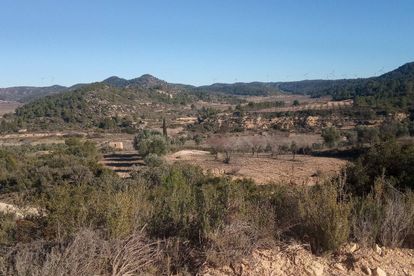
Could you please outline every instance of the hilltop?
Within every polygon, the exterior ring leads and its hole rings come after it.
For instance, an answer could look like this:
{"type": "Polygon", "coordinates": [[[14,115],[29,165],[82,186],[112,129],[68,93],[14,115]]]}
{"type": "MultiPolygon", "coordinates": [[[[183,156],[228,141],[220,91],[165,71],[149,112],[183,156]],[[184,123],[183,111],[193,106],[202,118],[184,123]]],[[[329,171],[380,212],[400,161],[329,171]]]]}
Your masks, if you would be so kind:
{"type": "MultiPolygon", "coordinates": [[[[0,88],[0,100],[11,101],[15,101],[25,103],[35,100],[39,98],[64,92],[73,91],[90,85],[94,83],[79,83],[68,87],[59,85],[43,87],[23,86],[4,88],[0,88]]],[[[125,88],[148,89],[157,89],[175,93],[187,90],[193,88],[192,86],[188,85],[176,84],[168,83],[149,74],[144,74],[142,76],[128,80],[115,76],[110,77],[98,83],[104,84],[116,88],[125,88]]]]}

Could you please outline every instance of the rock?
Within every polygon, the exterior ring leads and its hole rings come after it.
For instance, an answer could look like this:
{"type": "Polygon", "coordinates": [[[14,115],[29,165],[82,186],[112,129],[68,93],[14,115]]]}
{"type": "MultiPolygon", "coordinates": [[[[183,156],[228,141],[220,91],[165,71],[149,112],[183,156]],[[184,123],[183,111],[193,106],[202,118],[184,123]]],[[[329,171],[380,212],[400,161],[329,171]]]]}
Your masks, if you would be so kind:
{"type": "Polygon", "coordinates": [[[340,263],[336,263],[334,266],[335,268],[341,271],[345,271],[347,269],[340,263]]]}
{"type": "Polygon", "coordinates": [[[386,272],[379,267],[378,267],[374,269],[373,270],[373,274],[371,275],[378,276],[385,276],[387,275],[386,272]]]}
{"type": "Polygon", "coordinates": [[[312,262],[311,266],[306,269],[307,275],[314,276],[320,276],[324,275],[324,267],[321,263],[317,262],[312,262]]]}
{"type": "Polygon", "coordinates": [[[306,122],[305,122],[308,127],[314,127],[318,124],[319,118],[318,116],[309,116],[306,118],[306,122]]]}
{"type": "Polygon", "coordinates": [[[372,275],[372,273],[371,269],[367,266],[362,266],[361,270],[366,274],[368,275],[372,275]]]}
{"type": "Polygon", "coordinates": [[[382,255],[382,251],[381,247],[376,244],[375,244],[374,248],[375,252],[379,255],[382,255]]]}
{"type": "Polygon", "coordinates": [[[358,248],[356,243],[351,243],[349,248],[349,252],[352,253],[356,251],[357,249],[358,248]]]}

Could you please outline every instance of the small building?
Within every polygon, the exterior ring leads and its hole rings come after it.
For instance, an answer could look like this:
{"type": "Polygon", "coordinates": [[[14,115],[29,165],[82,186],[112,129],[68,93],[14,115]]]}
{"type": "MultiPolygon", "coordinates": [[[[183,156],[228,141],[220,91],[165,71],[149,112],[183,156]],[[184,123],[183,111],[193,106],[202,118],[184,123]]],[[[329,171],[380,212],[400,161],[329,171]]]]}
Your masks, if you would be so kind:
{"type": "Polygon", "coordinates": [[[117,150],[123,150],[124,148],[123,142],[109,142],[108,146],[109,144],[109,148],[110,147],[117,150]]]}

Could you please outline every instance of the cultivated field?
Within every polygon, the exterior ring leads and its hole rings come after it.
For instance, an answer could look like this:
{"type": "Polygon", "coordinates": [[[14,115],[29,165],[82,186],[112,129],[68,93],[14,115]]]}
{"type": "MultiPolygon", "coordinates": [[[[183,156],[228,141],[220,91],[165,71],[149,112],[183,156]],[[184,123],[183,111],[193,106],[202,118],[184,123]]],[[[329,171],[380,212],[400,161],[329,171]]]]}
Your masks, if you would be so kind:
{"type": "Polygon", "coordinates": [[[11,113],[15,111],[16,108],[22,105],[21,103],[12,101],[0,101],[0,116],[2,116],[7,113],[11,113]]]}
{"type": "Polygon", "coordinates": [[[326,102],[331,100],[331,97],[327,96],[318,98],[311,98],[311,97],[307,95],[293,94],[277,94],[279,95],[265,96],[241,96],[240,98],[245,100],[248,102],[260,103],[261,102],[269,102],[282,101],[286,103],[287,104],[291,104],[296,100],[302,103],[311,103],[322,102],[326,102]]]}
{"type": "Polygon", "coordinates": [[[316,101],[307,103],[297,106],[277,107],[273,108],[269,108],[257,110],[255,112],[263,113],[270,112],[294,112],[308,110],[322,110],[337,109],[351,107],[353,104],[353,100],[346,100],[342,101],[316,101]]]}
{"type": "Polygon", "coordinates": [[[276,158],[272,158],[267,155],[259,155],[259,157],[254,157],[249,154],[234,154],[231,158],[230,164],[223,163],[223,156],[219,155],[218,158],[206,151],[194,150],[182,150],[166,157],[167,161],[172,162],[183,162],[201,166],[205,172],[209,172],[215,175],[228,175],[234,178],[251,178],[259,184],[275,183],[276,184],[309,185],[313,185],[321,181],[338,173],[342,167],[346,165],[347,161],[334,158],[318,157],[299,155],[297,154],[294,161],[292,155],[281,155],[276,158]]]}

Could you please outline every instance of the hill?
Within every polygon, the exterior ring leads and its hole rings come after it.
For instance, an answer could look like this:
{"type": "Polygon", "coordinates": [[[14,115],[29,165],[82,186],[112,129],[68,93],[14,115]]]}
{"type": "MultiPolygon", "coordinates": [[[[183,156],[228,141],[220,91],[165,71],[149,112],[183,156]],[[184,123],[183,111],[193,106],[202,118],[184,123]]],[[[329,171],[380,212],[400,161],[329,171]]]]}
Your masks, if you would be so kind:
{"type": "Polygon", "coordinates": [[[208,93],[219,93],[235,95],[265,96],[280,93],[287,93],[311,95],[312,97],[332,96],[334,100],[352,99],[358,97],[358,102],[362,105],[368,105],[372,107],[384,108],[385,107],[408,108],[412,106],[414,102],[414,62],[410,62],[392,71],[377,77],[350,79],[326,80],[308,80],[289,82],[262,82],[240,83],[229,84],[217,83],[212,85],[196,87],[196,90],[208,93]]]}
{"type": "Polygon", "coordinates": [[[31,130],[37,130],[81,128],[98,128],[107,129],[116,128],[131,129],[137,127],[140,122],[140,118],[150,118],[160,116],[160,112],[164,110],[174,110],[174,106],[180,106],[196,100],[196,96],[184,92],[175,94],[171,94],[169,90],[161,90],[159,87],[155,88],[144,88],[140,85],[136,86],[117,87],[100,82],[83,86],[74,90],[66,91],[61,93],[40,98],[17,108],[15,114],[6,116],[6,121],[13,124],[12,127],[3,124],[0,128],[3,131],[11,130],[21,128],[27,128],[31,130]]]}
{"type": "Polygon", "coordinates": [[[208,93],[218,93],[234,95],[243,96],[268,96],[274,94],[280,93],[281,91],[278,86],[278,83],[271,83],[273,82],[266,83],[262,82],[258,82],[244,83],[240,82],[238,83],[231,84],[217,83],[206,86],[201,86],[196,88],[196,90],[208,93]]]}
{"type": "MultiPolygon", "coordinates": [[[[79,83],[69,87],[57,85],[42,87],[25,86],[4,88],[0,88],[0,100],[9,101],[14,101],[22,103],[27,103],[34,100],[47,96],[69,91],[74,91],[83,87],[90,85],[90,83],[79,83]]],[[[166,82],[146,73],[145,75],[129,80],[113,76],[101,81],[100,83],[117,88],[155,89],[162,90],[165,92],[172,93],[187,92],[195,88],[191,85],[175,84],[166,82]]]]}
{"type": "Polygon", "coordinates": [[[217,83],[212,85],[196,87],[189,85],[169,83],[147,74],[140,77],[128,80],[114,76],[93,84],[78,84],[71,87],[55,86],[39,88],[33,87],[23,87],[9,88],[0,90],[0,99],[9,100],[16,100],[29,103],[17,109],[15,115],[9,115],[1,124],[0,130],[7,131],[23,128],[50,129],[73,127],[89,128],[93,127],[106,128],[122,127],[127,129],[136,127],[139,122],[138,118],[158,116],[166,111],[177,114],[183,114],[185,105],[189,105],[199,100],[208,101],[224,102],[230,99],[241,101],[233,96],[264,96],[285,93],[307,94],[316,97],[331,95],[334,100],[353,99],[356,107],[366,107],[372,111],[386,113],[396,111],[412,111],[414,107],[414,63],[408,63],[395,70],[377,77],[361,79],[326,80],[308,80],[296,82],[260,82],[225,84],[217,83]]]}
{"type": "Polygon", "coordinates": [[[9,101],[15,101],[23,103],[28,102],[34,99],[41,97],[58,93],[62,92],[67,90],[67,87],[62,86],[58,85],[46,87],[38,87],[24,86],[4,88],[0,88],[0,100],[9,101]]]}
{"type": "MultiPolygon", "coordinates": [[[[411,102],[412,98],[414,77],[414,61],[380,76],[367,78],[328,80],[308,80],[289,82],[254,82],[246,83],[240,82],[231,84],[221,83],[217,83],[210,85],[198,86],[170,83],[147,74],[129,80],[115,76],[110,77],[102,81],[101,83],[118,88],[156,89],[175,94],[180,92],[214,94],[220,94],[240,96],[266,96],[281,93],[305,94],[315,97],[330,95],[336,100],[350,99],[356,97],[370,97],[374,96],[375,100],[384,101],[390,100],[392,105],[402,106],[406,106],[405,102],[411,102]],[[401,104],[395,97],[403,97],[401,104]]],[[[89,84],[76,84],[70,87],[56,85],[48,87],[22,87],[0,88],[0,100],[16,101],[24,103],[45,96],[55,94],[66,91],[72,91],[89,84]]]]}
{"type": "Polygon", "coordinates": [[[332,96],[336,100],[355,98],[357,105],[366,106],[383,109],[398,108],[407,109],[413,107],[414,101],[414,62],[410,62],[392,71],[377,77],[354,79],[332,80],[312,80],[296,82],[280,83],[279,88],[284,92],[306,94],[316,97],[328,95],[332,96]]]}

